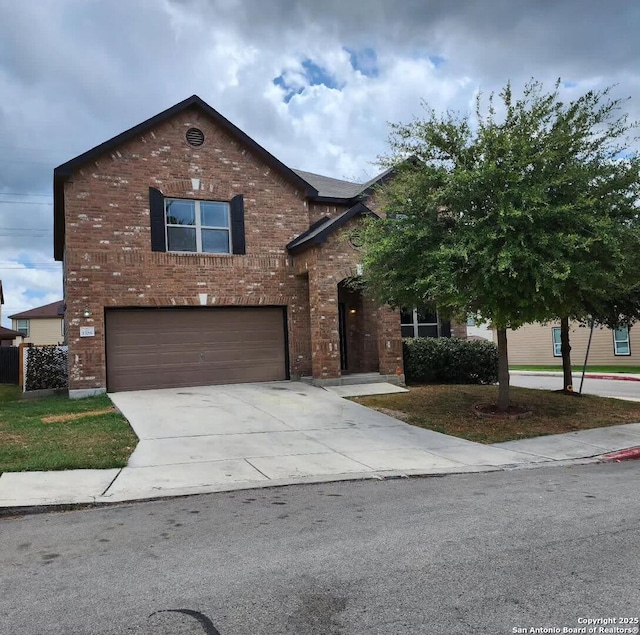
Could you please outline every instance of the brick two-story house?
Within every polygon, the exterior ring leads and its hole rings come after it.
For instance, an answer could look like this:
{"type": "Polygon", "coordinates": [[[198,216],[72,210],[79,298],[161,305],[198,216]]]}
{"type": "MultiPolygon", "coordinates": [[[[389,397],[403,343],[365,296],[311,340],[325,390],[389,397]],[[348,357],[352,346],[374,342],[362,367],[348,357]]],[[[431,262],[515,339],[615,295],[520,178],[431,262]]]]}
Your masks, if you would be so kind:
{"type": "Polygon", "coordinates": [[[69,386],[72,397],[109,391],[309,377],[320,383],[339,383],[345,374],[374,373],[403,381],[400,313],[380,306],[348,282],[359,275],[361,255],[357,231],[363,216],[376,213],[372,187],[388,174],[361,185],[288,168],[198,97],[194,96],[54,169],[54,257],[64,261],[65,329],[69,351],[69,386]]]}

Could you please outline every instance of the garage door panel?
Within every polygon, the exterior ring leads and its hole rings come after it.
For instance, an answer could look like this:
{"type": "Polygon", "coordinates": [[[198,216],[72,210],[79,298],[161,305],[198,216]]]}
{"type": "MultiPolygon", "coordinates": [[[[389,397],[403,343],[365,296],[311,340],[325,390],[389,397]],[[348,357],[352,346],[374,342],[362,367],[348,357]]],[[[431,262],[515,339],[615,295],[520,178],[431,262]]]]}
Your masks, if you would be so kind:
{"type": "Polygon", "coordinates": [[[274,380],[287,379],[284,325],[284,313],[282,308],[253,308],[199,309],[108,310],[106,316],[108,389],[112,391],[274,380]]]}

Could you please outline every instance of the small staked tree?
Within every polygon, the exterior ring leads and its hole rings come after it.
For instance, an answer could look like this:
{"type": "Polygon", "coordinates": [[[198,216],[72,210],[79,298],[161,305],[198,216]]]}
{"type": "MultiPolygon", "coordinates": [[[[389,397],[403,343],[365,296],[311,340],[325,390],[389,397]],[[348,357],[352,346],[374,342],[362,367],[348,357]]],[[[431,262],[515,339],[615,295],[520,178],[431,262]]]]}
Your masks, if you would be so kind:
{"type": "Polygon", "coordinates": [[[633,322],[640,311],[636,289],[640,280],[637,213],[640,190],[637,155],[629,150],[630,134],[637,124],[628,124],[626,117],[619,115],[620,100],[608,100],[609,88],[601,92],[589,92],[555,112],[553,126],[553,139],[546,156],[549,202],[556,207],[565,207],[570,213],[565,230],[570,230],[576,251],[558,307],[561,330],[561,349],[563,369],[563,386],[565,390],[572,384],[569,323],[571,319],[586,323],[594,319],[614,327],[626,322],[633,322]]]}
{"type": "Polygon", "coordinates": [[[514,98],[509,84],[499,94],[499,102],[491,95],[485,112],[479,95],[474,116],[440,115],[429,109],[425,118],[391,126],[391,154],[383,163],[396,167],[396,175],[379,193],[386,218],[368,224],[365,234],[364,272],[367,285],[380,300],[395,306],[409,306],[435,300],[442,312],[452,317],[479,313],[496,327],[499,352],[499,411],[509,407],[507,331],[527,323],[587,314],[581,302],[595,291],[605,305],[606,291],[630,273],[625,250],[631,245],[639,246],[636,211],[640,167],[636,154],[620,155],[620,142],[631,129],[619,114],[620,102],[608,98],[609,91],[591,92],[567,104],[560,101],[559,83],[546,95],[537,81],[525,86],[521,99],[514,98]]]}

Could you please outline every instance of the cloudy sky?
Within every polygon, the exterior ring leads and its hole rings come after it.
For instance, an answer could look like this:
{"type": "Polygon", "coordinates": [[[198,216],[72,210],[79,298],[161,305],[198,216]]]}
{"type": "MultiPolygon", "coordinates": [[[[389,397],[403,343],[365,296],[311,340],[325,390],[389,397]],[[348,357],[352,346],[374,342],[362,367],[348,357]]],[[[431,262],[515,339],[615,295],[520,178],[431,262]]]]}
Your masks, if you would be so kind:
{"type": "Polygon", "coordinates": [[[589,88],[617,84],[616,94],[633,98],[625,106],[634,120],[640,117],[640,2],[629,0],[248,0],[0,0],[0,276],[4,289],[3,325],[8,326],[7,315],[62,298],[61,267],[52,259],[52,168],[189,96],[197,94],[289,166],[361,182],[377,173],[376,158],[385,152],[389,122],[407,122],[421,113],[422,99],[438,110],[468,110],[477,91],[498,90],[509,79],[517,89],[532,76],[549,84],[561,76],[567,97],[576,97],[589,88]]]}

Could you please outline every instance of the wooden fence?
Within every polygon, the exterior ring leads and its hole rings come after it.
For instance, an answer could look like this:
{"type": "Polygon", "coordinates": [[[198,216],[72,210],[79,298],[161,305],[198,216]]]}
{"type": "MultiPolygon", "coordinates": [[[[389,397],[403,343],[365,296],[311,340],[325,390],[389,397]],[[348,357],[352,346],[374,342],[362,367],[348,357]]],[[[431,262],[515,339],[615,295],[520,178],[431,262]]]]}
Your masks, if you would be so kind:
{"type": "Polygon", "coordinates": [[[19,359],[19,348],[12,346],[0,346],[0,383],[18,384],[19,376],[19,368],[20,364],[19,359]]]}

